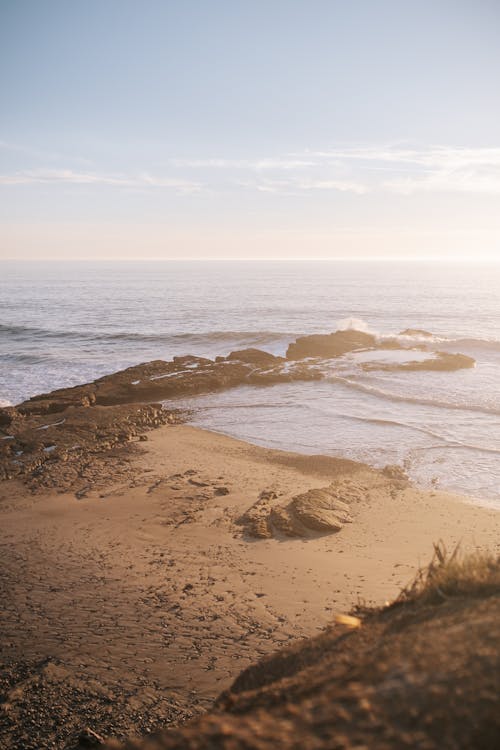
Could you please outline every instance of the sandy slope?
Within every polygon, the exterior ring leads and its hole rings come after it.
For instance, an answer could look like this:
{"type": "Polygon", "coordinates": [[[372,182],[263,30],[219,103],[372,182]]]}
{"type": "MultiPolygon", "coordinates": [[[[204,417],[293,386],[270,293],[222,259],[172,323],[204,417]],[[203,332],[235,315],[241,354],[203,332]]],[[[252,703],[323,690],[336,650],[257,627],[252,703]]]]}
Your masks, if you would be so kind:
{"type": "MultiPolygon", "coordinates": [[[[433,541],[441,539],[450,547],[458,543],[494,549],[498,539],[500,513],[475,507],[443,493],[398,489],[379,473],[359,464],[329,458],[301,456],[269,450],[179,424],[152,431],[137,451],[123,456],[123,471],[109,477],[109,488],[79,500],[69,494],[29,495],[20,484],[5,481],[0,487],[1,600],[3,604],[0,649],[1,664],[50,658],[60,671],[61,684],[71,678],[74,685],[92,685],[111,700],[123,702],[123,722],[109,724],[96,709],[94,729],[123,735],[180,717],[185,706],[195,710],[208,706],[244,667],[295,638],[316,634],[338,612],[346,612],[359,600],[380,604],[393,597],[431,555],[433,541]],[[335,480],[362,497],[352,505],[354,520],[338,534],[306,540],[247,540],[235,520],[266,490],[273,489],[285,498],[305,489],[325,486],[335,480]]],[[[8,700],[12,721],[21,721],[22,690],[8,700]]],[[[78,709],[61,724],[54,747],[63,747],[64,727],[78,725],[78,709]]]]}

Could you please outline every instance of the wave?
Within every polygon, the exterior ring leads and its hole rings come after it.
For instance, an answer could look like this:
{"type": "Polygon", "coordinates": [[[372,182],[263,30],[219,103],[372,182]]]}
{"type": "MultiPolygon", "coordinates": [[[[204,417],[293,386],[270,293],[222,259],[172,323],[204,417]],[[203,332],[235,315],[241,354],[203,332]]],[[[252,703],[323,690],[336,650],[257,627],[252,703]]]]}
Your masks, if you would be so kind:
{"type": "Polygon", "coordinates": [[[431,398],[426,398],[406,395],[402,395],[343,377],[338,375],[333,375],[328,378],[328,382],[338,382],[349,388],[386,400],[393,402],[401,402],[434,407],[444,409],[496,415],[500,415],[500,408],[477,405],[467,405],[431,398]]]}
{"type": "Polygon", "coordinates": [[[39,354],[0,354],[0,364],[15,364],[28,365],[45,364],[50,360],[51,362],[58,361],[60,363],[64,361],[49,353],[44,352],[39,354]]]}
{"type": "Polygon", "coordinates": [[[189,332],[174,334],[165,332],[157,333],[146,333],[123,331],[104,333],[85,330],[57,330],[28,326],[0,324],[0,334],[38,338],[82,339],[96,341],[101,341],[160,342],[164,343],[172,341],[201,342],[209,342],[243,340],[259,343],[271,342],[286,339],[291,340],[295,338],[297,334],[272,331],[223,331],[189,332]]]}
{"type": "Polygon", "coordinates": [[[424,345],[432,349],[453,349],[458,351],[467,350],[500,351],[500,341],[495,339],[487,339],[470,337],[456,338],[434,335],[429,336],[389,334],[377,335],[377,340],[379,345],[383,346],[385,342],[390,343],[396,342],[404,348],[411,346],[424,345]]]}
{"type": "MultiPolygon", "coordinates": [[[[272,331],[210,331],[197,333],[163,334],[158,335],[162,340],[177,341],[198,342],[202,343],[209,342],[220,342],[240,340],[244,340],[255,344],[262,343],[269,343],[285,339],[290,340],[296,338],[296,334],[272,331]]],[[[112,334],[113,338],[117,338],[128,337],[130,334],[112,334]]],[[[145,338],[140,334],[132,334],[140,337],[145,338]]],[[[156,336],[152,333],[152,339],[156,336]]]]}
{"type": "MultiPolygon", "coordinates": [[[[176,333],[162,332],[146,332],[124,331],[109,332],[84,330],[64,330],[25,325],[0,324],[0,334],[16,337],[56,339],[68,339],[92,341],[120,341],[158,343],[178,342],[199,343],[222,342],[240,340],[262,345],[278,341],[291,341],[305,333],[300,333],[268,330],[258,331],[220,330],[176,333]]],[[[371,329],[365,321],[355,318],[347,318],[338,321],[337,330],[344,330],[354,328],[374,334],[381,346],[386,341],[398,341],[403,346],[422,344],[471,349],[482,349],[500,352],[500,340],[477,337],[449,337],[441,335],[403,335],[396,333],[383,333],[371,329]]]]}
{"type": "Polygon", "coordinates": [[[436,344],[447,347],[478,348],[496,351],[500,351],[500,340],[491,338],[471,337],[454,337],[437,334],[427,333],[416,328],[414,333],[383,333],[370,327],[371,326],[362,319],[358,318],[348,317],[337,322],[337,330],[357,330],[371,334],[375,336],[379,345],[383,345],[384,342],[399,342],[404,348],[413,345],[425,344],[429,346],[436,344]]]}

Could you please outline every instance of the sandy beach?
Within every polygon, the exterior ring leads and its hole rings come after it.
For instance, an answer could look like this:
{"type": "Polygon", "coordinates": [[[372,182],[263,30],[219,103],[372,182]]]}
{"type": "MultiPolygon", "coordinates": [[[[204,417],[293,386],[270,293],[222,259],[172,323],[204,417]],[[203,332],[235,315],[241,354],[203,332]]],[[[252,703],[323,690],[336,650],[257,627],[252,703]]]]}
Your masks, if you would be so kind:
{"type": "MultiPolygon", "coordinates": [[[[265,449],[185,425],[167,425],[148,433],[147,441],[132,442],[105,481],[78,500],[74,493],[30,492],[16,479],[0,484],[2,574],[0,581],[2,608],[1,662],[9,674],[6,717],[15,725],[26,723],[27,696],[36,684],[56,691],[59,703],[51,710],[57,719],[47,735],[56,738],[69,726],[68,710],[80,695],[83,721],[99,731],[120,736],[157,728],[208,708],[243,668],[294,640],[313,635],[358,604],[381,604],[395,597],[431,555],[433,542],[441,540],[449,547],[497,549],[500,514],[444,493],[423,491],[391,479],[365,465],[326,457],[305,456],[265,449]],[[238,520],[264,492],[273,491],[280,502],[307,490],[333,484],[349,499],[353,521],[336,534],[314,535],[306,539],[250,539],[238,520]]],[[[3,743],[11,735],[4,716],[3,743]]]]}

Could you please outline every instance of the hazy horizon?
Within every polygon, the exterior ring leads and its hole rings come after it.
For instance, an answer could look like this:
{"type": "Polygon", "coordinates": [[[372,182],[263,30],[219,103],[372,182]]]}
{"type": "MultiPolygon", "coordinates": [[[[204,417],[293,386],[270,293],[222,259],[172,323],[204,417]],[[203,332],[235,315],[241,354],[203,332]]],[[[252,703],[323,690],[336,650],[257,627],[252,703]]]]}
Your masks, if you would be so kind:
{"type": "Polygon", "coordinates": [[[228,3],[182,5],[151,0],[142,8],[130,0],[73,4],[57,1],[5,0],[0,10],[2,121],[0,129],[0,258],[34,260],[252,259],[349,258],[497,259],[500,255],[500,158],[498,81],[500,69],[500,7],[494,2],[422,2],[416,7],[388,0],[375,5],[364,0],[349,4],[323,2],[228,3]]]}

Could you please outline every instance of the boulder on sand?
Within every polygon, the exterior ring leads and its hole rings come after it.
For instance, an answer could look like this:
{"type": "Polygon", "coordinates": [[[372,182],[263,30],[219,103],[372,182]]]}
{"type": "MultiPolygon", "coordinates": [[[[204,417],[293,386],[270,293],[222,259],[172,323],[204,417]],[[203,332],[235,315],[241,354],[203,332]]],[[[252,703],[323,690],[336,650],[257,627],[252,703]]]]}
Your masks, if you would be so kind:
{"type": "Polygon", "coordinates": [[[340,356],[348,352],[358,349],[373,347],[376,345],[376,337],[372,334],[352,329],[333,332],[330,334],[316,334],[298,338],[295,342],[289,345],[286,355],[287,359],[300,359],[311,357],[331,358],[340,356]]]}
{"type": "Polygon", "coordinates": [[[344,524],[352,522],[352,517],[349,504],[339,497],[339,488],[333,483],[329,487],[313,489],[295,496],[289,502],[281,503],[277,502],[278,496],[273,492],[263,492],[257,501],[239,518],[238,523],[244,527],[246,532],[250,537],[264,539],[274,537],[277,533],[290,537],[305,538],[319,533],[323,534],[339,532],[343,528],[344,524]]]}
{"type": "Polygon", "coordinates": [[[349,506],[337,497],[336,493],[331,490],[335,488],[313,489],[297,496],[292,500],[290,510],[305,527],[314,531],[329,532],[336,532],[341,530],[344,524],[352,521],[349,506]]]}

